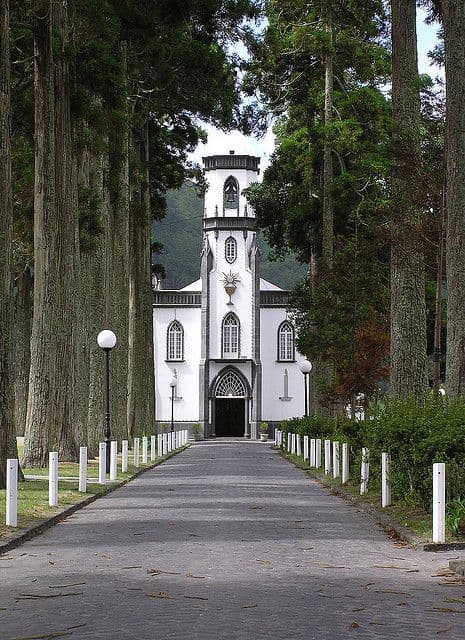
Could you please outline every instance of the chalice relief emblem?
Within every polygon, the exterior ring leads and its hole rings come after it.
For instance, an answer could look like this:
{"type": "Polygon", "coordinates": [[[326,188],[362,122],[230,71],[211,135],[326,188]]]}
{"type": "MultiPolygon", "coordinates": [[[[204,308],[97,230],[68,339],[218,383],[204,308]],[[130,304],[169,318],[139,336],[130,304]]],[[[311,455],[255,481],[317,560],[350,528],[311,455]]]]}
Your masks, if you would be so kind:
{"type": "Polygon", "coordinates": [[[238,273],[234,273],[230,270],[229,274],[223,272],[223,277],[222,281],[225,290],[229,297],[228,306],[233,304],[231,297],[234,293],[237,287],[237,285],[240,281],[238,273]]]}

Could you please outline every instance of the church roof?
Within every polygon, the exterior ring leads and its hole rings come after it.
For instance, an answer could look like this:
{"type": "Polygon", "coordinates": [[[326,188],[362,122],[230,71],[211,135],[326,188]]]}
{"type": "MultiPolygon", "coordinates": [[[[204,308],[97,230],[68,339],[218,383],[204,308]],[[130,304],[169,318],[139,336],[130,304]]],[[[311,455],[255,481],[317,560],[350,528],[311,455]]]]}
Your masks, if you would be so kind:
{"type": "Polygon", "coordinates": [[[199,279],[191,283],[180,289],[180,291],[202,291],[202,283],[201,279],[199,279]]]}
{"type": "Polygon", "coordinates": [[[260,290],[263,291],[282,291],[283,289],[272,283],[262,278],[260,278],[260,290]]]}
{"type": "MultiPolygon", "coordinates": [[[[260,291],[283,291],[283,289],[272,283],[260,277],[260,291]]],[[[193,291],[198,292],[202,291],[202,283],[201,279],[199,279],[178,290],[181,291],[193,291]]]]}

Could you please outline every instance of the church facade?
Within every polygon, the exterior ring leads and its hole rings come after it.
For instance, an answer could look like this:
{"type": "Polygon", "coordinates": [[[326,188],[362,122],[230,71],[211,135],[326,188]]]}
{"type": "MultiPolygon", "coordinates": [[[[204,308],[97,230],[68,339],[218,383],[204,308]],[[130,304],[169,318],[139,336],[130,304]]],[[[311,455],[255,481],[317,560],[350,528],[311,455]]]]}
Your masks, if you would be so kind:
{"type": "Polygon", "coordinates": [[[284,419],[304,414],[304,378],[298,365],[305,359],[296,351],[294,326],[288,315],[288,292],[260,278],[260,255],[255,232],[255,216],[242,191],[258,178],[260,158],[232,153],[227,155],[214,155],[203,159],[209,187],[205,196],[200,279],[178,290],[156,290],[154,294],[153,317],[155,355],[156,413],[157,426],[174,423],[176,429],[191,428],[198,423],[203,437],[234,436],[257,438],[260,424],[267,421],[270,431],[284,419]]]}

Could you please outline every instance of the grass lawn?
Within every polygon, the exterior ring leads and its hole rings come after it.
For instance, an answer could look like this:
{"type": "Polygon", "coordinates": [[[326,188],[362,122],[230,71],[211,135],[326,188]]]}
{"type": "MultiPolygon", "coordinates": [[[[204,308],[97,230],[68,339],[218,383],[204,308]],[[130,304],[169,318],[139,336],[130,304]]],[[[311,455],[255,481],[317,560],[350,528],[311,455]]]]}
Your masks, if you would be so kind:
{"type": "MultiPolygon", "coordinates": [[[[383,509],[381,505],[381,493],[376,491],[372,487],[365,496],[360,496],[360,484],[350,477],[348,484],[342,485],[340,478],[336,479],[331,476],[324,475],[324,468],[317,469],[311,468],[307,462],[303,462],[302,458],[283,452],[286,457],[303,469],[311,476],[316,478],[324,484],[343,494],[348,494],[356,499],[361,504],[370,505],[380,512],[387,515],[396,523],[408,529],[414,536],[426,541],[432,541],[432,515],[422,509],[403,502],[397,502],[390,506],[383,509]]],[[[453,535],[446,527],[446,542],[465,542],[465,537],[453,535]]]]}
{"type": "MultiPolygon", "coordinates": [[[[117,481],[103,485],[87,483],[87,490],[86,494],[78,492],[79,463],[59,462],[59,464],[59,507],[50,507],[48,503],[48,468],[33,468],[23,469],[24,475],[44,476],[44,479],[29,479],[18,484],[18,528],[7,527],[4,523],[6,505],[5,496],[5,490],[0,490],[0,542],[4,542],[25,530],[38,524],[43,520],[52,516],[66,507],[77,503],[92,495],[106,492],[109,486],[118,482],[128,479],[138,471],[157,465],[172,455],[172,453],[157,459],[155,463],[151,462],[145,465],[141,463],[138,469],[130,463],[132,456],[130,451],[129,456],[128,472],[121,473],[121,454],[118,455],[118,472],[117,481]],[[64,478],[76,478],[75,482],[60,480],[64,478]]],[[[98,479],[98,458],[88,461],[88,479],[98,479]]],[[[22,453],[22,439],[18,439],[18,452],[20,458],[22,453]]]]}

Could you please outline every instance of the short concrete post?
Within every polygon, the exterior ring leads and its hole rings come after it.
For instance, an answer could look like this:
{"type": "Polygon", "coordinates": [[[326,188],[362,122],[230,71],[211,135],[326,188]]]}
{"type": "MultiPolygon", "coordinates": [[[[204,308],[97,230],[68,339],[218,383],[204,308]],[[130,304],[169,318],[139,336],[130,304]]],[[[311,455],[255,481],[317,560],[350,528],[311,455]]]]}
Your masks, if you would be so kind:
{"type": "Polygon", "coordinates": [[[58,506],[58,452],[49,452],[49,506],[58,506]]]}
{"type": "Polygon", "coordinates": [[[162,446],[163,455],[166,455],[168,452],[168,434],[165,433],[164,435],[163,433],[162,446]]]}
{"type": "Polygon", "coordinates": [[[331,441],[329,440],[325,440],[324,443],[324,465],[325,475],[330,475],[331,471],[331,441]]]}
{"type": "Polygon", "coordinates": [[[294,433],[292,433],[291,440],[291,454],[295,454],[296,450],[296,434],[294,433]]]}
{"type": "Polygon", "coordinates": [[[18,459],[7,459],[6,476],[6,518],[5,522],[7,526],[17,527],[18,495],[18,459]]]}
{"type": "Polygon", "coordinates": [[[143,464],[147,464],[148,460],[148,439],[145,435],[142,439],[142,462],[143,464]]]}
{"type": "Polygon", "coordinates": [[[78,487],[79,492],[86,493],[87,489],[87,447],[83,446],[85,447],[80,447],[79,466],[79,489],[78,487]]]}
{"type": "Polygon", "coordinates": [[[122,473],[126,473],[128,469],[128,440],[123,440],[122,443],[122,473]]]}
{"type": "Polygon", "coordinates": [[[117,480],[117,452],[118,446],[117,441],[111,441],[110,446],[110,481],[114,481],[117,480]]]}
{"type": "Polygon", "coordinates": [[[349,476],[349,448],[348,443],[343,443],[342,448],[342,483],[345,484],[348,482],[349,476]]]}
{"type": "Polygon", "coordinates": [[[333,449],[333,478],[336,479],[340,476],[340,470],[339,447],[339,442],[337,441],[333,441],[332,445],[333,449]]]}
{"type": "Polygon", "coordinates": [[[321,439],[316,439],[315,463],[316,468],[321,468],[321,439]]]}
{"type": "Polygon", "coordinates": [[[433,543],[445,543],[445,463],[434,463],[433,466],[433,543]]]}
{"type": "Polygon", "coordinates": [[[310,440],[310,467],[314,468],[316,465],[315,461],[316,455],[316,442],[314,438],[313,438],[311,439],[310,440]]]}
{"type": "Polygon", "coordinates": [[[301,438],[300,434],[296,434],[296,452],[297,456],[301,457],[301,438]]]}
{"type": "Polygon", "coordinates": [[[106,443],[104,442],[99,443],[99,484],[106,484],[106,443]]]}
{"type": "Polygon", "coordinates": [[[366,494],[368,490],[369,474],[369,452],[367,448],[362,448],[361,476],[360,494],[362,495],[366,494]]]}
{"type": "Polygon", "coordinates": [[[291,440],[292,434],[289,432],[288,431],[287,438],[287,452],[290,453],[291,449],[291,440]]]}
{"type": "Polygon", "coordinates": [[[139,468],[140,464],[140,439],[141,438],[137,437],[133,439],[133,463],[135,468],[139,468]]]}
{"type": "Polygon", "coordinates": [[[155,461],[156,457],[156,437],[155,435],[151,435],[150,444],[150,458],[151,462],[155,461]]]}
{"type": "Polygon", "coordinates": [[[162,434],[158,434],[157,437],[157,449],[158,455],[160,458],[163,454],[163,449],[162,434]]]}
{"type": "Polygon", "coordinates": [[[309,458],[309,438],[308,436],[304,436],[303,441],[303,457],[304,461],[307,461],[309,458]]]}
{"type": "Polygon", "coordinates": [[[390,474],[390,461],[389,454],[383,451],[382,456],[382,507],[384,508],[391,505],[391,495],[390,474]]]}

